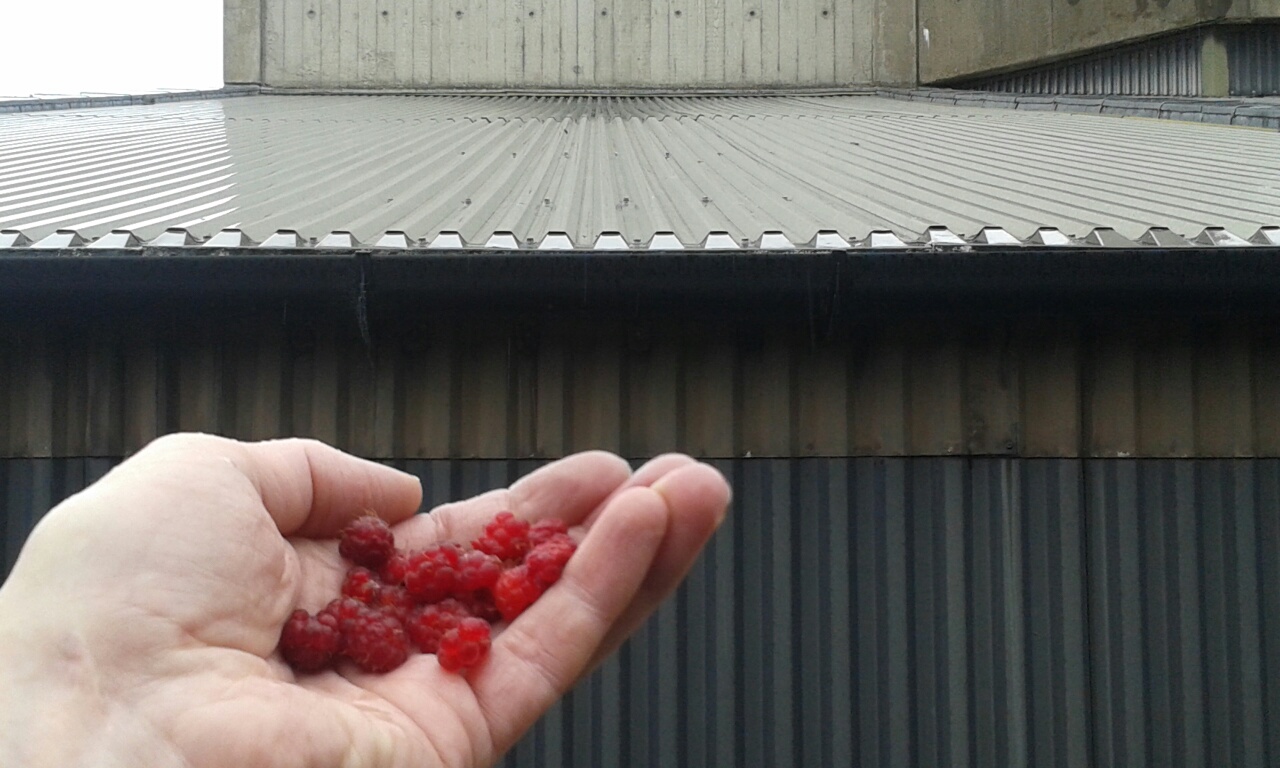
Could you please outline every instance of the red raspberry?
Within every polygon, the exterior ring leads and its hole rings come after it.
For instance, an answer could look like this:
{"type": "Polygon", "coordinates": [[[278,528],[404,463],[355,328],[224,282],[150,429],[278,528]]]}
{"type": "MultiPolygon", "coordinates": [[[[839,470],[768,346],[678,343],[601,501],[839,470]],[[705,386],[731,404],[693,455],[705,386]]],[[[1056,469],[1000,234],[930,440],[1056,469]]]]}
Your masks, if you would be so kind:
{"type": "Polygon", "coordinates": [[[568,528],[564,521],[557,519],[545,519],[531,524],[528,536],[531,547],[535,548],[558,535],[567,534],[568,528]]]}
{"type": "Polygon", "coordinates": [[[379,591],[373,605],[377,608],[394,616],[402,623],[406,621],[411,610],[415,607],[416,603],[404,587],[396,586],[382,586],[379,591]]]}
{"type": "Polygon", "coordinates": [[[372,514],[353,519],[342,531],[339,546],[340,555],[353,563],[375,570],[379,570],[395,550],[393,533],[387,523],[372,514]]]}
{"type": "Polygon", "coordinates": [[[343,633],[343,653],[366,672],[383,673],[395,669],[407,660],[409,653],[409,640],[404,628],[394,616],[381,611],[365,608],[358,617],[346,624],[343,633]]]}
{"type": "Polygon", "coordinates": [[[531,576],[544,587],[549,586],[559,580],[565,566],[576,549],[576,543],[566,534],[558,534],[532,549],[525,558],[525,563],[531,576]]]}
{"type": "Polygon", "coordinates": [[[447,599],[439,603],[415,608],[411,611],[405,627],[414,644],[425,653],[436,653],[441,639],[446,632],[458,626],[460,620],[472,616],[458,600],[447,599]]]}
{"type": "Polygon", "coordinates": [[[366,606],[354,598],[348,597],[342,597],[333,600],[317,615],[321,617],[332,616],[339,631],[343,628],[345,624],[360,616],[366,606]]]}
{"type": "Polygon", "coordinates": [[[408,554],[396,550],[387,560],[379,572],[379,578],[384,584],[393,585],[403,585],[408,563],[408,554]]]}
{"type": "Polygon", "coordinates": [[[456,599],[465,607],[469,614],[490,622],[496,622],[501,620],[501,613],[497,610],[490,590],[486,589],[467,594],[456,595],[456,599]]]}
{"type": "Polygon", "coordinates": [[[461,554],[458,561],[457,570],[458,577],[455,589],[460,593],[470,593],[478,590],[491,588],[495,584],[502,572],[502,561],[496,556],[479,551],[471,550],[461,554]]]}
{"type": "Polygon", "coordinates": [[[341,638],[332,618],[312,617],[307,611],[299,609],[293,612],[283,627],[280,642],[281,654],[296,672],[316,672],[328,666],[339,649],[341,638]]]}
{"type": "Polygon", "coordinates": [[[437,656],[441,667],[447,671],[458,672],[475,667],[488,655],[491,641],[491,629],[489,624],[481,619],[472,617],[462,619],[456,627],[446,632],[440,640],[437,656]]]}
{"type": "Polygon", "coordinates": [[[372,605],[376,602],[381,587],[374,573],[366,568],[357,566],[348,571],[341,587],[341,595],[353,598],[365,604],[372,605]]]}
{"type": "Polygon", "coordinates": [[[530,574],[527,566],[521,565],[505,571],[501,576],[492,591],[495,604],[503,619],[509,622],[512,621],[541,596],[545,588],[530,574]]]}
{"type": "Polygon", "coordinates": [[[461,551],[454,545],[448,544],[436,546],[409,556],[404,583],[409,593],[418,602],[428,604],[438,602],[449,596],[456,588],[458,575],[457,570],[461,551]]]}
{"type": "Polygon", "coordinates": [[[529,539],[530,523],[516,519],[511,512],[501,512],[485,528],[482,536],[473,542],[473,548],[498,557],[503,560],[518,561],[529,548],[529,539]]]}

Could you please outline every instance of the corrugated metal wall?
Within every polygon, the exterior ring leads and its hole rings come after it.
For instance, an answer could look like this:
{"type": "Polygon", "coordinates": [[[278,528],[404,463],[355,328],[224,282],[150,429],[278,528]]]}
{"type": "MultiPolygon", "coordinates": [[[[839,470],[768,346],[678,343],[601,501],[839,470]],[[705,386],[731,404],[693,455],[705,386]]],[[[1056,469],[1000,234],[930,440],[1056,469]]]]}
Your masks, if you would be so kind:
{"type": "Polygon", "coordinates": [[[1201,51],[1206,32],[1199,31],[1151,41],[1063,62],[976,81],[964,87],[1003,92],[1084,95],[1162,95],[1194,97],[1202,94],[1201,51]]]}
{"type": "Polygon", "coordinates": [[[728,323],[694,329],[645,323],[582,322],[437,324],[400,330],[385,340],[375,329],[368,347],[351,331],[286,328],[279,320],[248,317],[201,331],[197,326],[129,330],[104,322],[100,330],[64,334],[36,325],[0,332],[0,457],[123,456],[159,434],[200,429],[248,439],[296,435],[314,436],[359,454],[377,457],[450,458],[553,457],[592,447],[640,457],[673,448],[710,457],[927,455],[1223,457],[1280,456],[1280,333],[1272,322],[1223,319],[1189,321],[1115,320],[1093,326],[1067,320],[1022,320],[983,325],[923,321],[865,325],[823,341],[821,317],[813,328],[760,330],[728,323]]]}
{"type": "MultiPolygon", "coordinates": [[[[546,717],[506,760],[508,766],[1022,766],[1264,766],[1280,758],[1280,461],[1013,460],[952,458],[745,460],[718,463],[735,487],[735,510],[679,593],[623,650],[546,717]]],[[[109,461],[27,460],[0,461],[0,498],[6,499],[7,557],[45,507],[103,472],[109,461]]],[[[508,483],[536,461],[411,461],[398,464],[423,478],[429,504],[455,499],[508,483]]]]}
{"type": "MultiPolygon", "coordinates": [[[[311,5],[283,0],[262,0],[262,81],[271,86],[332,87],[538,87],[824,85],[871,82],[873,70],[887,62],[875,59],[878,14],[872,3],[855,0],[835,1],[655,0],[643,3],[600,0],[529,0],[517,3],[488,3],[481,0],[359,0],[311,5]]],[[[898,11],[884,16],[902,16],[903,38],[895,47],[906,51],[911,41],[910,16],[898,11]]],[[[227,51],[241,58],[258,55],[254,48],[231,40],[227,51]]],[[[228,72],[243,77],[248,68],[229,60],[228,72]]]]}
{"type": "Polygon", "coordinates": [[[1049,94],[1096,95],[1174,96],[1194,97],[1206,95],[1202,51],[1208,40],[1215,39],[1226,51],[1229,96],[1263,96],[1280,94],[1280,25],[1263,23],[1205,28],[1117,48],[1058,63],[964,83],[962,87],[1003,92],[1049,94]]]}
{"type": "Polygon", "coordinates": [[[1230,94],[1240,96],[1257,96],[1280,95],[1280,24],[1250,25],[1232,30],[1228,50],[1230,94]]]}

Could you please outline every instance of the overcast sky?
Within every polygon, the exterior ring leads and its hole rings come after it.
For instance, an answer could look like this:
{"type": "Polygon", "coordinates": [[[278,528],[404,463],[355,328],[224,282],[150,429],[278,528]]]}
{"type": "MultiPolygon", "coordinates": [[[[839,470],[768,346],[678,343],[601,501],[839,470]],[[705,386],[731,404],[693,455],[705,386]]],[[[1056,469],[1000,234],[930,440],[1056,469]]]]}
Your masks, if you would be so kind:
{"type": "Polygon", "coordinates": [[[33,94],[132,93],[164,89],[221,88],[222,0],[0,0],[0,96],[25,96],[33,94]]]}

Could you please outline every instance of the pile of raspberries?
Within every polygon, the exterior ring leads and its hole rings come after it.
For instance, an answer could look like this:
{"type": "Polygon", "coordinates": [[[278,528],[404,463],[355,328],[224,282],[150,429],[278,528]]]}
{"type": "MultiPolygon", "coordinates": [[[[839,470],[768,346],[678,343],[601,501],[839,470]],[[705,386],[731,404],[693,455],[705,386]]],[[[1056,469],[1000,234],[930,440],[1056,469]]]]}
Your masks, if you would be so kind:
{"type": "Polygon", "coordinates": [[[386,522],[371,514],[356,518],[342,530],[339,547],[340,556],[353,564],[342,583],[341,595],[313,616],[303,609],[295,610],[283,626],[279,647],[283,657],[297,673],[310,673],[329,668],[340,658],[348,658],[365,672],[384,673],[403,665],[413,650],[436,655],[442,669],[460,674],[480,664],[488,656],[493,622],[514,620],[556,582],[576,548],[564,522],[552,519],[532,523],[518,520],[508,511],[494,517],[468,549],[451,542],[415,551],[397,551],[393,534],[386,522]]]}

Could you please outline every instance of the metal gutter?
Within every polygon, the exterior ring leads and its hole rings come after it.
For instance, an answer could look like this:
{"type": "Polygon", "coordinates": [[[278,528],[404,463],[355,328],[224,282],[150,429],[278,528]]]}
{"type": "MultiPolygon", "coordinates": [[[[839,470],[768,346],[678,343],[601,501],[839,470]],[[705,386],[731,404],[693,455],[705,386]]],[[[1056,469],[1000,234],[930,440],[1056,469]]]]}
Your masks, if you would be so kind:
{"type": "Polygon", "coordinates": [[[278,299],[349,301],[357,293],[386,307],[526,310],[549,306],[631,314],[678,306],[694,312],[756,312],[823,305],[830,312],[962,310],[976,312],[1043,308],[1050,305],[1131,308],[1138,305],[1177,310],[1273,311],[1280,306],[1280,244],[1237,247],[1194,245],[1177,248],[1072,246],[899,247],[870,249],[597,251],[572,250],[506,251],[463,249],[426,255],[410,250],[283,248],[146,248],[38,250],[29,248],[10,249],[0,260],[0,299],[7,307],[46,311],[91,304],[183,303],[195,300],[250,303],[278,299]]]}

